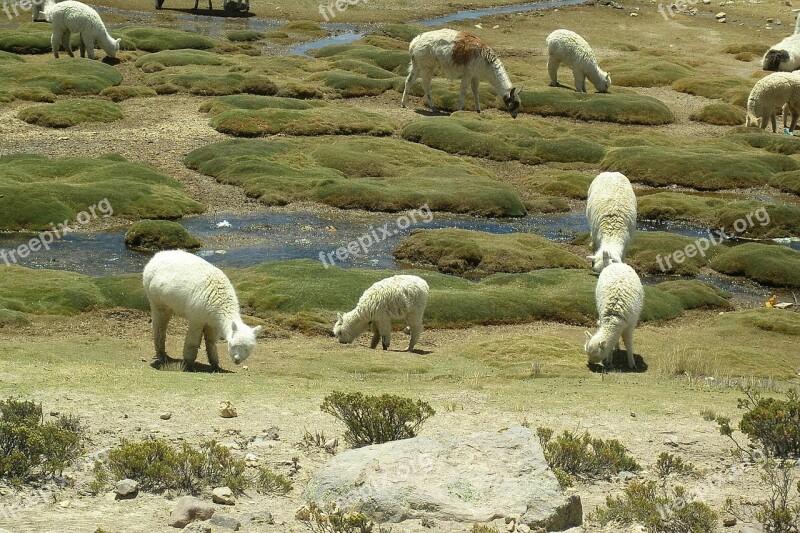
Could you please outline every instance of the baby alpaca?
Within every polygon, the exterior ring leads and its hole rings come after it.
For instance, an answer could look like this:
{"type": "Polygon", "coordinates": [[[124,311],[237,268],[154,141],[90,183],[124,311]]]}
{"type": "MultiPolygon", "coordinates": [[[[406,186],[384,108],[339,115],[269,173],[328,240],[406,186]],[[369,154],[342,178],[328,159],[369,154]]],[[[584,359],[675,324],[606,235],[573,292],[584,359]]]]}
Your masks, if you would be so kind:
{"type": "Polygon", "coordinates": [[[229,354],[235,364],[240,364],[248,358],[256,345],[256,338],[262,329],[260,325],[252,329],[241,320],[238,300],[232,284],[223,272],[201,258],[180,250],[158,252],[146,265],[143,274],[144,291],[150,302],[156,357],[162,363],[168,360],[165,348],[167,325],[174,314],[186,318],[189,324],[183,351],[184,366],[190,371],[196,359],[201,340],[205,340],[208,361],[214,370],[220,370],[216,342],[220,339],[227,341],[229,354]]]}
{"type": "Polygon", "coordinates": [[[551,86],[558,87],[562,86],[557,82],[557,71],[561,64],[572,68],[575,82],[575,90],[579,92],[585,92],[585,81],[587,77],[599,92],[606,93],[611,86],[611,79],[609,74],[605,72],[598,66],[594,53],[586,40],[576,33],[565,29],[560,29],[552,32],[546,39],[548,51],[548,70],[551,81],[551,86]]]}
{"type": "Polygon", "coordinates": [[[373,333],[371,348],[375,348],[381,339],[384,351],[389,348],[391,337],[392,321],[404,320],[410,331],[410,340],[407,350],[412,351],[423,329],[423,317],[429,293],[429,286],[422,278],[411,275],[396,275],[377,282],[367,289],[360,298],[355,309],[343,315],[339,313],[332,333],[342,344],[352,343],[360,334],[370,328],[373,333]]]}
{"type": "Polygon", "coordinates": [[[610,368],[612,364],[614,349],[619,350],[619,340],[622,335],[627,350],[628,366],[632,369],[636,368],[633,345],[633,334],[643,306],[644,294],[641,282],[638,275],[630,266],[620,263],[614,263],[605,268],[599,276],[595,296],[599,330],[593,335],[586,331],[587,340],[584,349],[588,356],[588,364],[596,364],[603,361],[606,369],[610,368]]]}
{"type": "Polygon", "coordinates": [[[74,57],[70,42],[71,33],[79,33],[81,40],[80,50],[82,58],[87,51],[89,59],[95,59],[94,46],[96,40],[110,58],[114,58],[120,47],[120,39],[114,39],[108,32],[97,11],[85,4],[72,0],[67,0],[56,4],[48,5],[45,10],[45,19],[53,24],[53,31],[51,41],[55,57],[59,58],[59,50],[62,44],[70,57],[74,57]]]}
{"type": "Polygon", "coordinates": [[[636,229],[637,209],[637,201],[629,180],[620,172],[603,172],[594,179],[589,187],[586,212],[590,230],[594,254],[586,257],[592,262],[592,269],[596,272],[600,272],[611,263],[620,263],[624,261],[627,251],[636,229]]]}

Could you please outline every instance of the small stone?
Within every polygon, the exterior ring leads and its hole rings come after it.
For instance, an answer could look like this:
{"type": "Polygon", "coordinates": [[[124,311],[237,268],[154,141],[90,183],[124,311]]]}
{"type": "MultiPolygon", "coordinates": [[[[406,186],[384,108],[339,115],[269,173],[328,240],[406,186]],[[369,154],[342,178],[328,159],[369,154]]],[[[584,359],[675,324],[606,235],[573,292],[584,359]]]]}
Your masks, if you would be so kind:
{"type": "Polygon", "coordinates": [[[638,17],[638,13],[632,12],[631,12],[629,16],[632,17],[638,17]]]}
{"type": "Polygon", "coordinates": [[[184,532],[195,533],[211,533],[212,531],[211,525],[205,521],[197,521],[199,522],[194,522],[186,526],[183,530],[184,532]]]}
{"type": "Polygon", "coordinates": [[[773,18],[767,18],[766,21],[767,24],[772,24],[774,22],[773,18]]]}
{"type": "Polygon", "coordinates": [[[178,499],[170,515],[168,523],[169,527],[184,528],[192,522],[208,520],[212,517],[215,511],[213,504],[192,496],[186,496],[178,499]]]}
{"type": "Polygon", "coordinates": [[[210,519],[209,523],[213,526],[224,529],[232,531],[239,531],[241,524],[238,520],[232,517],[215,516],[210,519]]]}
{"type": "Polygon", "coordinates": [[[637,417],[635,416],[637,416],[635,412],[630,412],[630,417],[635,418],[637,417]]]}
{"type": "Polygon", "coordinates": [[[267,511],[256,511],[258,512],[249,513],[243,516],[242,521],[244,525],[253,524],[274,524],[274,519],[271,513],[267,511]]]}
{"type": "Polygon", "coordinates": [[[339,441],[338,443],[338,438],[330,438],[325,442],[323,446],[328,453],[333,453],[336,449],[338,447],[339,441]]]}
{"type": "Polygon", "coordinates": [[[618,475],[619,479],[625,481],[636,478],[637,476],[634,472],[626,471],[622,471],[618,473],[618,475]]]}
{"type": "Polygon", "coordinates": [[[722,19],[726,17],[726,13],[724,12],[720,12],[715,15],[716,20],[717,19],[722,19]]]}
{"type": "Polygon", "coordinates": [[[219,415],[223,418],[233,418],[238,416],[237,410],[230,401],[224,401],[219,403],[219,415]]]}
{"type": "Polygon", "coordinates": [[[260,457],[257,455],[252,453],[248,453],[245,457],[245,462],[247,466],[251,467],[255,467],[259,465],[261,461],[260,457]]]}
{"type": "Polygon", "coordinates": [[[273,426],[263,431],[265,432],[264,433],[263,437],[268,440],[279,440],[279,430],[277,427],[273,426]]]}
{"type": "Polygon", "coordinates": [[[161,414],[160,417],[161,420],[170,420],[172,416],[172,413],[168,412],[161,414]]]}
{"type": "Polygon", "coordinates": [[[530,533],[531,529],[528,525],[524,524],[518,524],[517,527],[516,531],[519,533],[530,533]]]}
{"type": "Polygon", "coordinates": [[[718,23],[726,23],[726,18],[722,18],[717,20],[718,23]]]}
{"type": "Polygon", "coordinates": [[[116,499],[128,499],[136,497],[138,493],[138,482],[134,480],[130,479],[124,479],[116,482],[114,491],[116,495],[116,499]]]}
{"type": "Polygon", "coordinates": [[[50,411],[50,416],[55,417],[59,415],[59,411],[50,411]]]}
{"type": "Polygon", "coordinates": [[[236,501],[232,491],[229,487],[219,487],[212,490],[212,500],[214,503],[226,505],[235,505],[236,501]]]}
{"type": "Polygon", "coordinates": [[[726,527],[732,527],[736,525],[737,524],[737,520],[736,518],[731,516],[728,516],[723,519],[723,526],[726,527]]]}

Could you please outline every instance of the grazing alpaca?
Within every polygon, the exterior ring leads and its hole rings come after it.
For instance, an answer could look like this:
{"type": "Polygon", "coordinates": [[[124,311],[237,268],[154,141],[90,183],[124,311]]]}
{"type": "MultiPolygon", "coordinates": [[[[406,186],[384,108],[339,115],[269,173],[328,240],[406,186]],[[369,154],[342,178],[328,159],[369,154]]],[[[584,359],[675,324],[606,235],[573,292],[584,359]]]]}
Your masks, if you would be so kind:
{"type": "Polygon", "coordinates": [[[562,86],[557,82],[557,71],[561,64],[572,68],[575,82],[575,91],[580,92],[585,92],[585,81],[587,77],[599,92],[603,93],[607,92],[611,86],[611,79],[609,74],[605,72],[598,66],[597,61],[591,48],[586,40],[576,33],[568,30],[560,29],[554,31],[547,37],[546,42],[548,49],[548,70],[551,81],[551,86],[558,87],[562,86]]]}
{"type": "Polygon", "coordinates": [[[420,34],[411,41],[409,48],[411,60],[402,98],[402,107],[406,107],[410,89],[417,77],[421,76],[425,99],[430,109],[435,110],[430,90],[432,77],[437,64],[448,79],[461,79],[458,110],[463,109],[467,86],[471,84],[476,111],[480,113],[479,86],[481,80],[488,81],[505,104],[511,116],[515,119],[520,106],[519,92],[512,84],[501,62],[492,49],[476,36],[450,29],[441,29],[420,34]]]}
{"type": "Polygon", "coordinates": [[[767,75],[756,82],[748,98],[745,126],[758,125],[765,130],[768,123],[771,123],[773,132],[777,132],[776,115],[776,110],[783,107],[784,119],[784,127],[786,127],[787,112],[792,115],[791,129],[793,130],[797,122],[797,111],[800,107],[800,74],[785,72],[778,72],[767,75]]]}
{"type": "Polygon", "coordinates": [[[412,351],[423,329],[423,317],[429,294],[428,284],[421,277],[410,275],[396,275],[377,282],[368,288],[360,298],[355,309],[343,315],[339,313],[332,332],[342,344],[352,343],[356,337],[370,328],[373,333],[371,348],[375,348],[380,340],[385,351],[389,348],[392,326],[392,321],[405,320],[410,332],[408,351],[412,351]]]}
{"type": "Polygon", "coordinates": [[[201,258],[180,250],[158,252],[147,264],[143,273],[144,291],[150,303],[156,358],[163,363],[168,359],[165,346],[167,326],[174,313],[185,318],[190,323],[183,350],[184,365],[188,371],[193,366],[201,341],[205,340],[208,361],[215,370],[220,369],[216,345],[219,338],[227,341],[229,354],[237,366],[249,357],[256,344],[256,338],[262,327],[249,328],[241,319],[238,300],[234,288],[225,274],[220,270],[201,258]]]}
{"type": "Polygon", "coordinates": [[[602,172],[593,179],[588,191],[586,213],[589,225],[594,254],[586,257],[591,261],[593,270],[598,273],[611,264],[623,262],[636,229],[637,209],[637,200],[629,180],[626,176],[618,172],[602,172]]]}
{"type": "Polygon", "coordinates": [[[53,31],[51,41],[55,57],[59,58],[59,50],[62,45],[70,56],[74,57],[70,43],[71,33],[80,33],[81,41],[80,51],[82,58],[87,52],[89,59],[94,59],[94,45],[96,40],[110,58],[114,58],[120,46],[120,39],[114,39],[108,32],[97,11],[85,4],[72,0],[67,0],[60,3],[48,5],[45,10],[45,19],[53,24],[53,31]]]}

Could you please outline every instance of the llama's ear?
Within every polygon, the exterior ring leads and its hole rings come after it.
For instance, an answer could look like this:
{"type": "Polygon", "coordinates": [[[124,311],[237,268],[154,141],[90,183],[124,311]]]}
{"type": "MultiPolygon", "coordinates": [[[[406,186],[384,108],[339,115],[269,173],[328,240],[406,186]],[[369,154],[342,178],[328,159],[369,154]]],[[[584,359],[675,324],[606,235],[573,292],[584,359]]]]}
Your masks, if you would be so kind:
{"type": "Polygon", "coordinates": [[[259,325],[260,326],[256,326],[253,330],[254,335],[257,336],[262,332],[263,328],[263,327],[259,325]]]}
{"type": "Polygon", "coordinates": [[[238,329],[237,324],[234,322],[231,323],[231,328],[233,333],[236,333],[238,329]]]}
{"type": "Polygon", "coordinates": [[[590,332],[589,331],[585,331],[585,333],[587,340],[590,340],[592,336],[590,332]]]}
{"type": "Polygon", "coordinates": [[[604,263],[610,263],[611,260],[610,255],[608,251],[604,251],[603,254],[603,259],[604,263]]]}
{"type": "Polygon", "coordinates": [[[337,313],[337,322],[342,320],[343,318],[342,313],[337,313]]]}
{"type": "Polygon", "coordinates": [[[515,98],[514,97],[517,92],[517,89],[514,87],[513,86],[510,90],[509,95],[511,98],[515,98]]]}

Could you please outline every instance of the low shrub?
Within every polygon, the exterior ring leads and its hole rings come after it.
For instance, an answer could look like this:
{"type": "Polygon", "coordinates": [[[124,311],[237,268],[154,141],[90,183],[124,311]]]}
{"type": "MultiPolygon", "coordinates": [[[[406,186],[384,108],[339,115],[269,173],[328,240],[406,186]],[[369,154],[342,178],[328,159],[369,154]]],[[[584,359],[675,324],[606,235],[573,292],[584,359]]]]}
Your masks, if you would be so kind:
{"type": "Polygon", "coordinates": [[[696,467],[691,463],[684,460],[679,456],[674,455],[668,452],[662,452],[659,456],[656,463],[655,468],[656,475],[660,478],[665,479],[673,474],[680,475],[691,475],[696,473],[696,467]]]}
{"type": "Polygon", "coordinates": [[[560,472],[569,476],[585,480],[600,479],[605,479],[622,471],[628,471],[632,472],[642,469],[635,459],[627,454],[623,445],[616,439],[605,440],[591,437],[587,431],[579,437],[568,431],[553,439],[553,429],[539,427],[537,432],[546,460],[554,472],[560,472]]]}
{"type": "Polygon", "coordinates": [[[156,91],[151,88],[138,86],[116,86],[107,88],[101,91],[100,95],[108,98],[114,102],[119,102],[133,98],[149,97],[153,97],[157,96],[156,91]]]}
{"type": "Polygon", "coordinates": [[[312,502],[307,506],[298,510],[295,515],[295,519],[305,524],[313,533],[372,533],[375,526],[361,512],[346,512],[338,508],[335,503],[330,503],[320,508],[316,503],[312,502]]]}
{"type": "Polygon", "coordinates": [[[260,468],[255,482],[255,486],[259,493],[270,494],[285,495],[291,491],[293,485],[291,480],[281,474],[277,473],[266,467],[260,468]]]}
{"type": "Polygon", "coordinates": [[[414,437],[423,423],[436,413],[428,404],[421,400],[415,401],[407,398],[386,394],[379,396],[370,396],[357,392],[349,393],[334,391],[325,398],[321,406],[321,410],[336,417],[346,425],[345,439],[352,447],[358,447],[414,437]]]}

